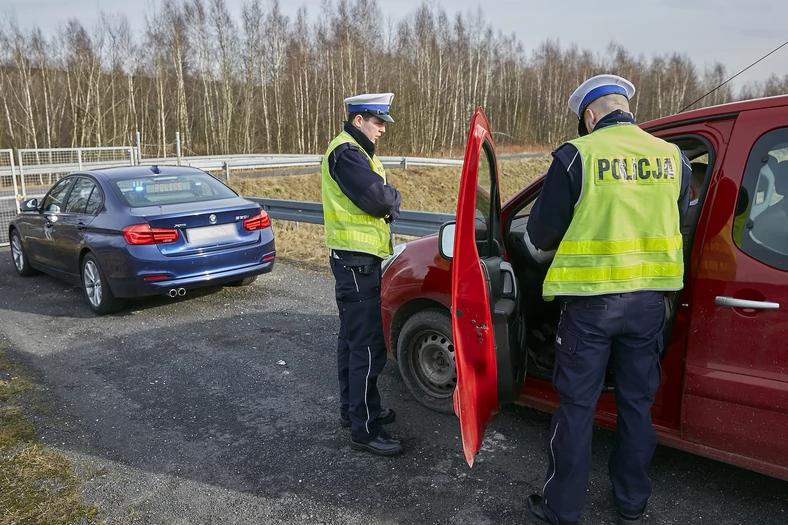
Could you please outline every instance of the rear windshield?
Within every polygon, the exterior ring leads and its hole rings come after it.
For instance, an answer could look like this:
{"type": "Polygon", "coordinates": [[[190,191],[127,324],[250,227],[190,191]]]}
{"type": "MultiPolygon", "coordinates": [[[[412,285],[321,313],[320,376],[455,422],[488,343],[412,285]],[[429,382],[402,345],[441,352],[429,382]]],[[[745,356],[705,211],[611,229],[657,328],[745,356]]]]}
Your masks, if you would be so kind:
{"type": "Polygon", "coordinates": [[[236,193],[228,187],[207,173],[196,173],[184,175],[161,175],[139,176],[125,180],[112,180],[113,189],[123,203],[131,207],[141,207],[155,205],[177,204],[236,197],[236,193]]]}

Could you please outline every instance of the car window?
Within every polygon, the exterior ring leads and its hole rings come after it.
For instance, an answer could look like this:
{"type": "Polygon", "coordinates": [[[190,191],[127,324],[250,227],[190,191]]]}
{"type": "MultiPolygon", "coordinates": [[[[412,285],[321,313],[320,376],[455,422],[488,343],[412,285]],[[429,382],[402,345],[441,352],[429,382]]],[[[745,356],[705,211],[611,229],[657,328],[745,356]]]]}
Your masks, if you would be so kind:
{"type": "Polygon", "coordinates": [[[733,229],[734,241],[743,251],[762,262],[777,268],[788,270],[788,127],[765,133],[754,146],[747,163],[737,206],[733,229]]]}
{"type": "Polygon", "coordinates": [[[491,171],[489,165],[489,161],[483,148],[479,159],[475,214],[476,220],[475,228],[477,241],[485,241],[488,237],[490,210],[491,171]]]}
{"type": "Polygon", "coordinates": [[[112,188],[124,204],[131,207],[140,207],[158,205],[178,204],[236,197],[237,193],[212,176],[203,172],[199,172],[182,175],[155,175],[149,172],[149,175],[140,176],[123,180],[112,180],[112,188]]]}
{"type": "Polygon", "coordinates": [[[69,213],[87,213],[86,208],[91,196],[96,188],[96,184],[90,179],[83,177],[79,177],[75,183],[69,195],[66,205],[65,211],[69,213]]]}
{"type": "Polygon", "coordinates": [[[91,215],[96,215],[102,209],[103,205],[103,194],[100,188],[95,184],[94,187],[86,206],[85,213],[91,215]]]}
{"type": "Polygon", "coordinates": [[[63,208],[63,200],[67,190],[73,179],[71,178],[66,178],[57,182],[46,196],[42,205],[42,209],[47,212],[60,212],[63,208]]]}
{"type": "Polygon", "coordinates": [[[476,198],[475,223],[477,244],[481,256],[501,255],[502,242],[500,233],[499,222],[500,207],[499,202],[497,173],[495,167],[495,160],[491,145],[486,141],[484,141],[479,160],[476,198]]]}

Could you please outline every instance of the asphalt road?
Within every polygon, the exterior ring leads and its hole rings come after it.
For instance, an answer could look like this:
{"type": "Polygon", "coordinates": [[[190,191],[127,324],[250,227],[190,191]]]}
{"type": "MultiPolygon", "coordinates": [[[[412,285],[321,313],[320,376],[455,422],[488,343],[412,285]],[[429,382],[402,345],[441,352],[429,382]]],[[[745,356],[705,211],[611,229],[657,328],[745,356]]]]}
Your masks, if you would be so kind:
{"type": "MultiPolygon", "coordinates": [[[[279,262],[273,273],[244,288],[209,289],[176,299],[158,298],[132,301],[123,313],[96,318],[83,303],[79,290],[45,276],[22,279],[14,273],[7,247],[0,250],[0,335],[14,360],[33,372],[43,390],[49,410],[34,419],[43,442],[69,456],[82,476],[84,499],[97,503],[107,523],[204,524],[452,524],[456,525],[529,524],[525,496],[540,489],[544,480],[549,415],[521,407],[508,408],[496,419],[472,470],[463,460],[457,418],[428,411],[411,398],[399,377],[395,363],[389,362],[379,382],[384,400],[399,415],[389,432],[406,440],[406,453],[396,458],[383,458],[350,449],[348,432],[338,425],[334,345],[337,323],[331,278],[279,262]]],[[[653,494],[645,524],[788,524],[788,483],[668,448],[659,447],[652,466],[653,494]]],[[[596,429],[591,481],[582,524],[615,524],[606,464],[613,434],[596,429]]]]}

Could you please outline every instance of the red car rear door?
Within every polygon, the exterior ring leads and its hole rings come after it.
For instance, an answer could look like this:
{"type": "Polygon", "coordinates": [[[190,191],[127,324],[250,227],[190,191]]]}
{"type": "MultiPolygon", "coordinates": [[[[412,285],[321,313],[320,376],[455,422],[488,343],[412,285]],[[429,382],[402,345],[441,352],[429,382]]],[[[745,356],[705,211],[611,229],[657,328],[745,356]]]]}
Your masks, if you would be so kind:
{"type": "Polygon", "coordinates": [[[707,455],[729,461],[734,454],[735,462],[783,478],[788,469],[788,310],[788,146],[788,107],[777,107],[742,113],[737,119],[722,172],[713,193],[712,214],[705,232],[691,308],[683,408],[682,434],[685,439],[705,446],[707,455]]]}
{"type": "Polygon", "coordinates": [[[457,211],[453,250],[452,279],[452,324],[458,380],[454,396],[455,412],[460,419],[464,452],[470,467],[481,446],[485,430],[502,403],[517,401],[522,389],[526,368],[525,327],[520,315],[516,277],[511,265],[505,260],[497,166],[488,120],[480,107],[472,119],[465,155],[457,211]]]}

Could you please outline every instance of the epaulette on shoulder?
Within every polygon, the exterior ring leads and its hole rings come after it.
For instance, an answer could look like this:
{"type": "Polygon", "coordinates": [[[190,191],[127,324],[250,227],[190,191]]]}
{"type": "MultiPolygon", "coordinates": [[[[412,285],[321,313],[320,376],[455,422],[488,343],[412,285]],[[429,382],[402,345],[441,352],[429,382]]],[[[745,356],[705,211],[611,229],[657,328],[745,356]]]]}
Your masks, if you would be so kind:
{"type": "Polygon", "coordinates": [[[337,151],[352,150],[359,151],[360,149],[357,145],[349,142],[348,142],[338,145],[337,147],[337,151]]]}
{"type": "Polygon", "coordinates": [[[570,152],[574,155],[574,152],[578,149],[574,145],[568,142],[564,142],[559,146],[552,151],[551,155],[555,156],[561,153],[565,155],[570,152]]]}
{"type": "Polygon", "coordinates": [[[572,144],[567,142],[555,149],[552,153],[553,158],[557,159],[563,163],[567,168],[577,154],[578,150],[576,146],[572,144]]]}

